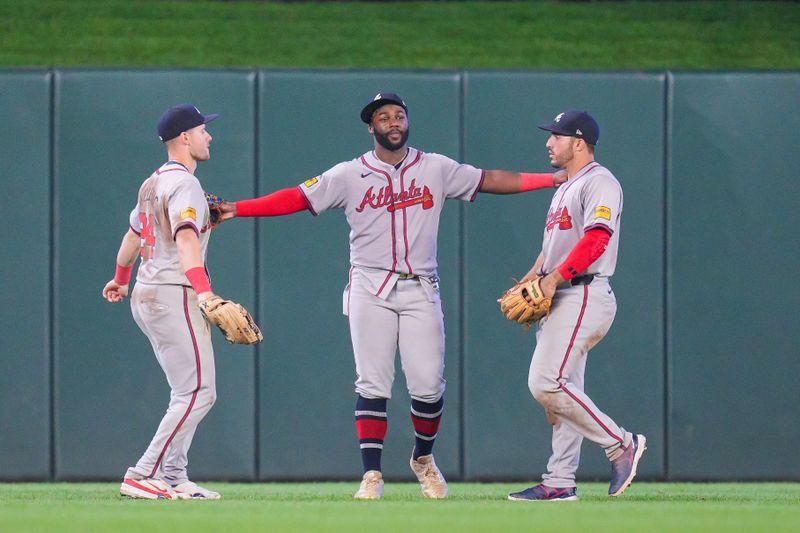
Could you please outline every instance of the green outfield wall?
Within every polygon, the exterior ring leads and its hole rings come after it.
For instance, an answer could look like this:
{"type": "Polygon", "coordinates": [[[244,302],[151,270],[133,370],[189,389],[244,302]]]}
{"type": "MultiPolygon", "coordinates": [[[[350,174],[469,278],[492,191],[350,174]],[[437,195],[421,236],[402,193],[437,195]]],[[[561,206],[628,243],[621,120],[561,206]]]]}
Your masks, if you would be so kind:
{"type": "MultiPolygon", "coordinates": [[[[408,102],[412,145],[484,168],[547,171],[546,134],[535,127],[566,108],[588,109],[602,126],[596,157],[622,182],[625,198],[618,268],[612,281],[620,308],[610,333],[588,356],[586,390],[598,405],[627,429],[648,435],[648,451],[638,470],[644,480],[800,480],[792,445],[800,439],[798,305],[796,231],[800,190],[794,159],[800,122],[800,73],[743,73],[454,71],[29,69],[0,71],[0,174],[7,215],[0,240],[1,289],[0,480],[118,479],[145,449],[167,405],[170,391],[146,339],[132,320],[129,305],[108,305],[99,292],[113,274],[115,255],[140,183],[165,159],[154,126],[164,108],[186,101],[222,116],[210,125],[212,158],[196,171],[206,190],[235,200],[289,187],[370,149],[373,141],[357,116],[364,103],[381,89],[399,92],[408,102]]],[[[266,340],[256,347],[232,346],[215,331],[218,401],[193,439],[189,469],[195,479],[264,480],[357,479],[361,470],[354,421],[354,367],[341,296],[348,277],[348,230],[342,211],[227,222],[212,235],[208,262],[215,291],[254,310],[266,340]]],[[[445,414],[436,447],[437,463],[451,480],[536,480],[547,463],[551,428],[527,389],[527,374],[535,339],[501,317],[495,298],[529,268],[541,247],[542,227],[551,192],[539,191],[513,196],[480,195],[473,204],[451,201],[443,211],[438,242],[447,338],[445,414]]],[[[414,443],[405,384],[399,362],[384,453],[384,472],[388,479],[411,480],[408,458],[414,443]]],[[[609,467],[600,448],[586,442],[580,472],[582,479],[607,479],[609,467]]]]}

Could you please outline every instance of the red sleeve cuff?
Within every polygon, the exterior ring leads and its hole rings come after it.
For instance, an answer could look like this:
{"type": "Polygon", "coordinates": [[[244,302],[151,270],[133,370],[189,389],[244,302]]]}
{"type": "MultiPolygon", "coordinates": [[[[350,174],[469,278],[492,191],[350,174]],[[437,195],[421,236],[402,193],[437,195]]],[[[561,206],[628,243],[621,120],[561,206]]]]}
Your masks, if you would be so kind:
{"type": "Polygon", "coordinates": [[[186,271],[185,275],[192,287],[198,295],[202,293],[211,291],[210,281],[205,268],[203,267],[195,267],[186,271]]]}
{"type": "Polygon", "coordinates": [[[524,192],[544,188],[552,188],[555,186],[553,178],[553,174],[547,173],[520,173],[520,192],[524,192]]]}
{"type": "Polygon", "coordinates": [[[133,265],[125,267],[118,264],[117,263],[115,271],[114,280],[117,284],[121,285],[125,285],[129,284],[131,278],[133,265]]]}

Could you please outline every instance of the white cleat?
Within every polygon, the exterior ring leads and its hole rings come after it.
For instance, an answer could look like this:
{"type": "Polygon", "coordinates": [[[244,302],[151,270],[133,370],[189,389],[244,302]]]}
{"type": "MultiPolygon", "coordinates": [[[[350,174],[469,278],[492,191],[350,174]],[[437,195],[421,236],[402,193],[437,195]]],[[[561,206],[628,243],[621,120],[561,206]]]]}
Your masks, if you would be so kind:
{"type": "Polygon", "coordinates": [[[221,496],[218,492],[212,491],[202,487],[191,481],[187,481],[172,487],[173,491],[177,494],[180,499],[196,499],[217,500],[221,498],[221,496]]]}
{"type": "Polygon", "coordinates": [[[384,487],[384,483],[381,472],[376,470],[369,470],[364,475],[358,491],[354,495],[354,499],[371,500],[380,499],[383,493],[384,487]]]}
{"type": "Polygon", "coordinates": [[[441,472],[436,465],[432,455],[421,456],[415,460],[412,455],[410,462],[411,469],[415,474],[420,483],[423,495],[428,498],[435,499],[442,499],[448,497],[448,488],[447,483],[441,472]]]}
{"type": "Polygon", "coordinates": [[[136,499],[141,499],[160,500],[158,499],[170,500],[181,499],[174,490],[164,481],[152,478],[134,479],[125,477],[120,487],[120,495],[136,499]]]}

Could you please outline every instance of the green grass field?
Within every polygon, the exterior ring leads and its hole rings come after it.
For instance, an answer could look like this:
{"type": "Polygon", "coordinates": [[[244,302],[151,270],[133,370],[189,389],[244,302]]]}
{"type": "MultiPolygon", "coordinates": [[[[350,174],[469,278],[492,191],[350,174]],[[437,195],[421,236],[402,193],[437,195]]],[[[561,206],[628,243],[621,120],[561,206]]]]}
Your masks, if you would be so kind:
{"type": "Polygon", "coordinates": [[[506,501],[505,493],[525,487],[519,483],[486,484],[454,483],[450,486],[451,498],[444,501],[423,500],[415,483],[387,483],[383,500],[371,502],[354,501],[351,496],[358,484],[354,483],[264,483],[252,484],[206,483],[208,487],[222,492],[222,501],[149,501],[122,499],[117,495],[118,483],[94,483],[0,484],[0,529],[3,533],[44,531],[71,532],[220,532],[233,533],[255,531],[488,531],[617,531],[797,531],[800,526],[800,483],[722,483],[712,484],[636,483],[617,499],[608,498],[606,483],[583,483],[579,485],[580,502],[536,503],[506,501]]]}
{"type": "Polygon", "coordinates": [[[0,65],[68,65],[225,67],[236,66],[385,68],[657,69],[800,69],[800,4],[792,2],[555,2],[551,1],[523,2],[287,2],[187,0],[0,0],[0,65]]]}

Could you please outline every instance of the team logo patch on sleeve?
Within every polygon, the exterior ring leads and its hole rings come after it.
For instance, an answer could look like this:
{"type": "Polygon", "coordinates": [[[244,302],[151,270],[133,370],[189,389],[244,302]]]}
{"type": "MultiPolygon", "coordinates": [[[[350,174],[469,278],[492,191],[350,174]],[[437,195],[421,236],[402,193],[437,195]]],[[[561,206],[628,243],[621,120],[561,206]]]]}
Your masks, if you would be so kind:
{"type": "Polygon", "coordinates": [[[180,218],[183,219],[187,219],[191,218],[191,219],[196,221],[196,210],[192,207],[188,207],[183,209],[180,213],[180,218]]]}
{"type": "Polygon", "coordinates": [[[607,220],[611,220],[611,211],[609,207],[603,206],[599,206],[595,208],[594,215],[595,218],[603,218],[607,220]]]}
{"type": "Polygon", "coordinates": [[[318,177],[314,177],[309,179],[304,182],[304,185],[309,188],[318,183],[318,177]]]}

